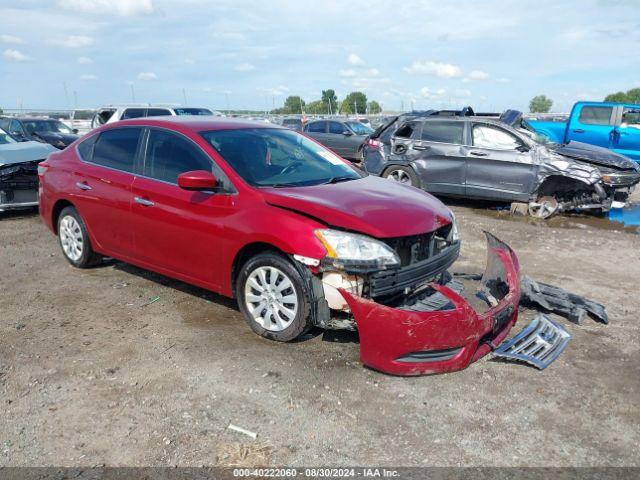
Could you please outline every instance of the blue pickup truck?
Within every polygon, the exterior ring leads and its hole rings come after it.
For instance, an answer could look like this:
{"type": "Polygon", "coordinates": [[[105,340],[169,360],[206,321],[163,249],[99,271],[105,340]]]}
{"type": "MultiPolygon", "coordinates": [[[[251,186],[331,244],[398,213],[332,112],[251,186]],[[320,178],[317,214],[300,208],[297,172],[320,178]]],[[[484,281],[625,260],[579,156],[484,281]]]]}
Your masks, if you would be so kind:
{"type": "Polygon", "coordinates": [[[527,119],[522,121],[522,127],[559,144],[563,144],[573,141],[581,142],[606,148],[640,162],[640,105],[603,102],[577,102],[573,107],[567,122],[546,121],[527,119]]]}

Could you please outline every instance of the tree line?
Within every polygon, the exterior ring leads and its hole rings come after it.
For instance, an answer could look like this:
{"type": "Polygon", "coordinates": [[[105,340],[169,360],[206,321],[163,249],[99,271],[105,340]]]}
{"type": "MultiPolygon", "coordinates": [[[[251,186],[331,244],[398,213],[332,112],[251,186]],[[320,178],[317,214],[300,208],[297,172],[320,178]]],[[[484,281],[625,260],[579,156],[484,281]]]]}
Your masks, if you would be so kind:
{"type": "Polygon", "coordinates": [[[307,103],[300,96],[294,95],[288,96],[285,100],[283,106],[275,109],[270,113],[277,114],[360,114],[376,114],[381,113],[382,109],[380,103],[374,100],[369,101],[363,92],[355,91],[350,93],[340,102],[333,88],[321,91],[321,98],[307,103]]]}

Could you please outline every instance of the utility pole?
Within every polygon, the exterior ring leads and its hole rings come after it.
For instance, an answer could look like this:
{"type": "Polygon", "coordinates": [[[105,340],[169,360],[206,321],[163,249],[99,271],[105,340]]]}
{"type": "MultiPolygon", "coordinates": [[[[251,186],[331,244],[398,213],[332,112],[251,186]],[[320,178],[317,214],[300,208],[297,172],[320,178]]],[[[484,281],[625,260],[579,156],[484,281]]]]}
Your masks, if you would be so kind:
{"type": "Polygon", "coordinates": [[[226,103],[227,109],[227,114],[230,114],[230,108],[229,93],[227,92],[225,92],[226,103]]]}
{"type": "Polygon", "coordinates": [[[65,95],[65,99],[67,108],[70,108],[71,105],[70,104],[69,98],[68,91],[67,87],[66,82],[63,82],[63,86],[65,95]]]}
{"type": "Polygon", "coordinates": [[[185,88],[182,88],[182,91],[184,103],[185,107],[188,104],[186,94],[185,88]]]}
{"type": "Polygon", "coordinates": [[[301,114],[304,115],[304,113],[302,101],[301,97],[299,97],[300,102],[301,114]]]}
{"type": "Polygon", "coordinates": [[[131,83],[130,86],[132,101],[132,103],[136,104],[135,92],[133,83],[131,83]]]}
{"type": "Polygon", "coordinates": [[[77,108],[77,94],[76,90],[73,91],[74,103],[74,109],[77,108]]]}

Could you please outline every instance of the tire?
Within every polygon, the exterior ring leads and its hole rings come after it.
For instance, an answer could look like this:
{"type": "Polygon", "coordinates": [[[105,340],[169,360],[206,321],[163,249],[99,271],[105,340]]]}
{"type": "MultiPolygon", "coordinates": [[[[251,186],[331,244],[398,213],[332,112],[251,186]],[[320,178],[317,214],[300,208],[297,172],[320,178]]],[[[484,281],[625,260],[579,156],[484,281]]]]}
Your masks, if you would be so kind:
{"type": "Polygon", "coordinates": [[[265,252],[252,257],[242,266],[236,281],[236,296],[239,308],[252,330],[260,336],[282,342],[292,341],[307,332],[312,326],[309,297],[311,288],[293,264],[284,256],[275,252],[265,252]],[[291,286],[286,285],[287,279],[291,286]]]}
{"type": "Polygon", "coordinates": [[[414,170],[410,167],[398,165],[396,166],[391,166],[385,170],[382,176],[390,180],[395,181],[402,184],[409,185],[419,188],[420,184],[418,177],[414,170]]]}
{"type": "Polygon", "coordinates": [[[69,206],[64,208],[61,212],[58,218],[57,229],[60,246],[65,257],[74,267],[81,268],[89,268],[101,262],[102,256],[93,250],[86,226],[81,216],[74,207],[69,206]]]}

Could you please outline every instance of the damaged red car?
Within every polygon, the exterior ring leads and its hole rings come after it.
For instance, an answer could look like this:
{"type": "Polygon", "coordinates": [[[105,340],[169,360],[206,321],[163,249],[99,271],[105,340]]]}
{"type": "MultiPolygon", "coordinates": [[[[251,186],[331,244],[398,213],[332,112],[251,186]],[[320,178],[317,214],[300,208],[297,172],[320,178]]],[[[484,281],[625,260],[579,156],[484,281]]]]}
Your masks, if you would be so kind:
{"type": "Polygon", "coordinates": [[[371,368],[398,375],[412,375],[460,370],[492,350],[504,339],[516,320],[520,293],[518,259],[508,246],[488,234],[488,263],[477,294],[464,298],[470,278],[449,273],[461,250],[454,214],[437,199],[418,189],[365,174],[316,142],[290,129],[236,120],[180,117],[156,117],[118,122],[96,130],[40,164],[40,215],[57,236],[66,259],[80,269],[96,265],[106,255],[237,299],[240,310],[256,334],[277,341],[292,341],[314,326],[330,329],[350,329],[359,331],[361,360],[371,368]]]}

